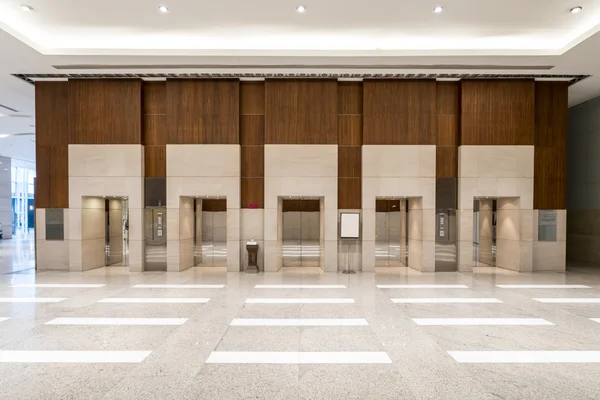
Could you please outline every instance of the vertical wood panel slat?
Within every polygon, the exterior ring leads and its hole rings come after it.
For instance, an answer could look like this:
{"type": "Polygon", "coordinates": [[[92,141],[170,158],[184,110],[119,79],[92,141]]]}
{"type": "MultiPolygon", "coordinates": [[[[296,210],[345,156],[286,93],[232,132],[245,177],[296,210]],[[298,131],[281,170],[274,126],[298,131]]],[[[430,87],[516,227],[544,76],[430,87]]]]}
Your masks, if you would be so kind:
{"type": "Polygon", "coordinates": [[[362,203],[362,187],[361,177],[353,178],[346,178],[338,177],[338,209],[362,209],[361,201],[362,203]]]}
{"type": "Polygon", "coordinates": [[[265,144],[337,144],[338,139],[337,120],[338,116],[337,81],[333,80],[266,80],[265,85],[266,106],[265,111],[265,144]]]}
{"type": "Polygon", "coordinates": [[[250,81],[240,82],[240,115],[265,115],[265,82],[263,81],[254,82],[250,81]]]}
{"type": "Polygon", "coordinates": [[[144,147],[145,163],[144,167],[145,169],[145,177],[166,177],[166,145],[148,145],[144,147]]]}
{"type": "Polygon", "coordinates": [[[166,85],[168,144],[239,144],[239,81],[233,80],[168,79],[166,85]]]}
{"type": "Polygon", "coordinates": [[[76,79],[68,81],[69,113],[69,144],[142,144],[142,81],[138,79],[76,79]]]}
{"type": "Polygon", "coordinates": [[[241,197],[242,201],[241,208],[249,208],[251,204],[255,204],[257,208],[264,208],[264,178],[241,178],[241,197]]]}

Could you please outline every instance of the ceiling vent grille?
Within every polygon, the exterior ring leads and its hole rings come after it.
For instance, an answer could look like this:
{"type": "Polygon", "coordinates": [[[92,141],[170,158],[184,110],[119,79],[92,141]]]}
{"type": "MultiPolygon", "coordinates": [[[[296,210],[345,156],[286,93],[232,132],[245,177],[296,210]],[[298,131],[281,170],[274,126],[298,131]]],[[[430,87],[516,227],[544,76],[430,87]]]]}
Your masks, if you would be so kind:
{"type": "Polygon", "coordinates": [[[577,83],[590,76],[588,75],[538,74],[482,74],[422,73],[394,73],[390,74],[364,73],[250,73],[113,73],[115,74],[105,73],[97,74],[92,73],[88,74],[13,74],[13,76],[32,84],[37,80],[80,79],[160,79],[173,78],[220,79],[227,78],[231,79],[242,78],[294,78],[337,79],[449,79],[453,80],[470,79],[549,79],[568,81],[570,85],[577,83]]]}

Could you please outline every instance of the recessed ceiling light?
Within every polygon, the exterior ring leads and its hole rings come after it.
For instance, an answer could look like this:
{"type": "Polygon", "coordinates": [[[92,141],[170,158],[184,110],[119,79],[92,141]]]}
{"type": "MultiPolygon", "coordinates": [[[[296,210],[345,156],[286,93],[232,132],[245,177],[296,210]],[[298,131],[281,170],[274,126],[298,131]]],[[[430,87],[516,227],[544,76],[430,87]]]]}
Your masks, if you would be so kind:
{"type": "Polygon", "coordinates": [[[584,9],[580,6],[578,6],[573,8],[569,11],[573,14],[576,14],[581,12],[584,9]]]}
{"type": "Polygon", "coordinates": [[[20,4],[20,7],[23,11],[30,12],[34,10],[31,6],[26,4],[22,4],[21,6],[20,4]]]}
{"type": "Polygon", "coordinates": [[[306,6],[301,4],[296,6],[296,10],[298,13],[302,13],[306,12],[306,6]]]}
{"type": "Polygon", "coordinates": [[[434,13],[441,13],[443,11],[443,7],[441,6],[436,6],[433,10],[434,13]]]}
{"type": "Polygon", "coordinates": [[[160,5],[158,8],[160,12],[164,13],[168,13],[169,12],[169,8],[168,7],[164,5],[160,5]]]}

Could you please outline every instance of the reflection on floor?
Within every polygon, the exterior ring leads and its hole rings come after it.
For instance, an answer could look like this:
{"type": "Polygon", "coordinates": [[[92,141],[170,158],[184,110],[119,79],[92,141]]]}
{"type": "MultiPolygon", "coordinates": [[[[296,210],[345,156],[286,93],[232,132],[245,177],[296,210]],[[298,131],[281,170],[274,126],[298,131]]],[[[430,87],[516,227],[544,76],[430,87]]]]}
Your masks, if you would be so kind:
{"type": "MultiPolygon", "coordinates": [[[[600,374],[600,270],[588,268],[582,272],[521,274],[492,268],[478,268],[473,274],[457,273],[422,274],[405,268],[380,268],[376,274],[323,274],[319,268],[287,268],[278,273],[251,275],[226,272],[224,268],[196,268],[180,273],[153,272],[129,274],[125,268],[113,267],[78,273],[50,272],[0,275],[0,399],[120,399],[131,398],[166,399],[461,399],[595,399],[600,389],[600,380],[590,378],[600,374]]],[[[12,259],[1,267],[7,270],[13,267],[12,259]]]]}
{"type": "Polygon", "coordinates": [[[35,267],[35,244],[34,231],[30,230],[26,232],[18,232],[10,239],[0,239],[0,274],[12,273],[22,271],[33,270],[35,267]]]}

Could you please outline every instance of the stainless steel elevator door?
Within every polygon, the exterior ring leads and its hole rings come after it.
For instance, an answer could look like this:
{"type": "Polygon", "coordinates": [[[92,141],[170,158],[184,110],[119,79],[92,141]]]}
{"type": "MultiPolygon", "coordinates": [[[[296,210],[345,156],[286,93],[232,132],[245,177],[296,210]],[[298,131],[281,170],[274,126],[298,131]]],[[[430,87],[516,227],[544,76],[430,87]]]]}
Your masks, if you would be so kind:
{"type": "Polygon", "coordinates": [[[284,211],[282,218],[282,266],[287,267],[320,267],[321,244],[320,241],[320,211],[284,211]]]}
{"type": "Polygon", "coordinates": [[[106,199],[105,202],[106,206],[105,211],[105,266],[118,265],[123,265],[124,257],[124,235],[123,212],[123,203],[122,199],[106,199]]]}
{"type": "Polygon", "coordinates": [[[145,244],[145,271],[167,271],[167,246],[166,223],[166,207],[150,207],[145,209],[144,220],[145,244]]]}
{"type": "Polygon", "coordinates": [[[201,266],[227,267],[227,211],[201,211],[201,245],[198,247],[198,236],[196,239],[196,248],[201,247],[201,253],[199,258],[196,250],[196,260],[201,266]]]}
{"type": "Polygon", "coordinates": [[[375,267],[398,267],[407,265],[407,235],[408,217],[403,203],[399,200],[376,200],[377,208],[376,214],[375,241],[375,267]]]}

